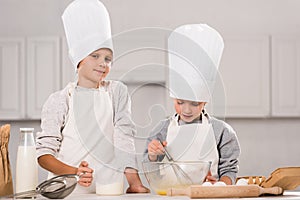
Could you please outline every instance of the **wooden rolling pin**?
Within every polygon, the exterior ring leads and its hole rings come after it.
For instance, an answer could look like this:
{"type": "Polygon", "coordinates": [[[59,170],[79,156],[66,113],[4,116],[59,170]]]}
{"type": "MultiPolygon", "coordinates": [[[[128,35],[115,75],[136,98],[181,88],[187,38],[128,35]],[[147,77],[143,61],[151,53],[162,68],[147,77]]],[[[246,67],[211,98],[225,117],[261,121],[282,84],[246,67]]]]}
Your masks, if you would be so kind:
{"type": "Polygon", "coordinates": [[[278,195],[282,194],[283,192],[282,188],[279,187],[263,188],[257,185],[247,185],[239,186],[235,185],[219,186],[209,186],[194,185],[184,188],[169,188],[167,192],[168,197],[169,196],[188,196],[191,198],[209,198],[242,197],[257,197],[263,194],[267,194],[278,195]]]}

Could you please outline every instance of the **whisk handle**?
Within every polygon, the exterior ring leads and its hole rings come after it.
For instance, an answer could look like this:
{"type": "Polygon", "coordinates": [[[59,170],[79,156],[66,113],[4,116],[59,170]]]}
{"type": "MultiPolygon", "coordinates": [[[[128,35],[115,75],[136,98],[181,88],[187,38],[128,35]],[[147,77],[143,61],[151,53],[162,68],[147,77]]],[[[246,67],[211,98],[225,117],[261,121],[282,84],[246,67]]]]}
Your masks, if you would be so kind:
{"type": "Polygon", "coordinates": [[[175,161],[173,159],[167,150],[164,148],[165,152],[165,154],[167,158],[170,162],[171,162],[175,161]]]}
{"type": "Polygon", "coordinates": [[[163,147],[166,158],[167,156],[168,161],[173,162],[174,161],[172,157],[163,145],[161,141],[160,142],[160,143],[163,147]]]}

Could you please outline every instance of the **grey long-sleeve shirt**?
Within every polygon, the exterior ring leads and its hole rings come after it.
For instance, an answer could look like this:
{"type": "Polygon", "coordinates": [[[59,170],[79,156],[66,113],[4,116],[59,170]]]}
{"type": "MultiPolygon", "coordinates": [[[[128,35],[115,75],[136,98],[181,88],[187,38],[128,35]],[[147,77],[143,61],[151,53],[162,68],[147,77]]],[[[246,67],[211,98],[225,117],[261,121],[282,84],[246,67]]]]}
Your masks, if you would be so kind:
{"type": "MultiPolygon", "coordinates": [[[[134,136],[136,132],[135,126],[131,118],[131,101],[126,86],[122,83],[118,81],[107,81],[106,90],[108,91],[112,101],[113,111],[114,137],[114,144],[117,150],[118,161],[123,168],[129,167],[137,169],[137,165],[136,161],[135,152],[134,136]]],[[[62,131],[65,125],[69,107],[69,91],[72,84],[68,84],[65,88],[50,95],[43,107],[41,117],[41,125],[42,131],[37,133],[36,139],[37,147],[37,157],[47,154],[55,156],[59,155],[60,146],[63,141],[62,131]]]]}
{"type": "MultiPolygon", "coordinates": [[[[233,185],[235,182],[238,171],[238,158],[240,154],[240,146],[235,132],[231,126],[225,122],[217,119],[213,117],[208,117],[209,123],[211,123],[213,128],[217,147],[218,152],[219,156],[218,171],[219,178],[223,176],[227,176],[231,178],[233,185]]],[[[148,144],[154,139],[162,141],[166,140],[168,129],[168,127],[171,121],[172,117],[163,120],[151,131],[146,143],[146,149],[144,153],[144,160],[149,161],[148,154],[148,144]]],[[[158,157],[158,160],[161,161],[164,157],[163,155],[158,157]]],[[[179,120],[179,125],[184,123],[183,121],[179,120]]],[[[202,121],[198,120],[193,123],[198,123],[202,121]]]]}

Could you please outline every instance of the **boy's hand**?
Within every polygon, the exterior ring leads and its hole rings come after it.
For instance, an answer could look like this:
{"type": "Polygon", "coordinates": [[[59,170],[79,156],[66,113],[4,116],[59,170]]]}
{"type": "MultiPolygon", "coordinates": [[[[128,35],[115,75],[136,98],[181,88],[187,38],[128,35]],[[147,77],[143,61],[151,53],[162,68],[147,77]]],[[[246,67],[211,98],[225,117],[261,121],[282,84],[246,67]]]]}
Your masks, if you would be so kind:
{"type": "Polygon", "coordinates": [[[78,180],[79,185],[86,187],[90,186],[92,182],[93,178],[93,169],[92,169],[88,167],[88,163],[86,161],[82,161],[79,166],[77,170],[77,175],[81,176],[80,177],[79,182],[78,180]]]}
{"type": "Polygon", "coordinates": [[[157,140],[152,140],[148,145],[148,152],[149,160],[151,161],[155,161],[157,160],[157,156],[159,155],[163,155],[164,154],[164,150],[163,146],[166,146],[167,142],[165,141],[164,140],[161,144],[161,142],[157,140]]]}
{"type": "Polygon", "coordinates": [[[131,185],[126,191],[126,193],[150,193],[150,190],[144,186],[142,185],[131,185]]]}
{"type": "Polygon", "coordinates": [[[130,168],[126,168],[125,171],[125,175],[129,185],[129,187],[126,191],[126,193],[149,193],[150,191],[149,189],[144,186],[143,185],[141,181],[138,173],[136,169],[130,168]]]}

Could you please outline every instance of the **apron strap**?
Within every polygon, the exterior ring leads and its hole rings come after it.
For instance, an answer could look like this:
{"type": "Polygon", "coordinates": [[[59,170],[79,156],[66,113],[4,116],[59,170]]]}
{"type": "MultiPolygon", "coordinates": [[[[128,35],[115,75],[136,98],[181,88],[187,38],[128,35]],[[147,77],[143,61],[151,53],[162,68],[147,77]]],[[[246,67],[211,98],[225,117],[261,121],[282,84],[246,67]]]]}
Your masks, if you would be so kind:
{"type": "Polygon", "coordinates": [[[202,124],[209,124],[208,115],[208,114],[201,113],[202,124]]]}

